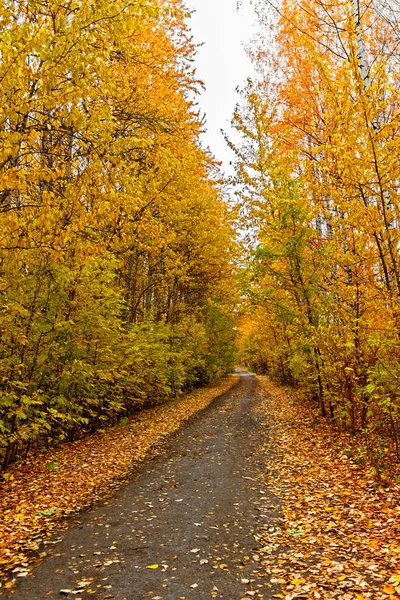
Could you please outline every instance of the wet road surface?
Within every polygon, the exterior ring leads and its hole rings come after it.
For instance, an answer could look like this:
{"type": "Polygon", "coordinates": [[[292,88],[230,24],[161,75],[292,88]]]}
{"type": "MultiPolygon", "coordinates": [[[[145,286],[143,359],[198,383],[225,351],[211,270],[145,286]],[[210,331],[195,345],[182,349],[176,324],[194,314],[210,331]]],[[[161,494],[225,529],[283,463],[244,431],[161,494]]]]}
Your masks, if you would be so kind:
{"type": "Polygon", "coordinates": [[[15,593],[3,592],[3,598],[38,600],[61,598],[83,600],[187,600],[271,598],[273,593],[264,578],[257,553],[257,530],[272,524],[279,518],[278,500],[265,489],[262,478],[263,462],[267,458],[257,451],[267,433],[254,410],[257,403],[256,378],[242,371],[240,381],[233,389],[224,394],[167,442],[163,455],[149,462],[109,499],[88,512],[77,515],[70,529],[54,535],[44,548],[47,555],[28,577],[18,580],[15,593]]]}

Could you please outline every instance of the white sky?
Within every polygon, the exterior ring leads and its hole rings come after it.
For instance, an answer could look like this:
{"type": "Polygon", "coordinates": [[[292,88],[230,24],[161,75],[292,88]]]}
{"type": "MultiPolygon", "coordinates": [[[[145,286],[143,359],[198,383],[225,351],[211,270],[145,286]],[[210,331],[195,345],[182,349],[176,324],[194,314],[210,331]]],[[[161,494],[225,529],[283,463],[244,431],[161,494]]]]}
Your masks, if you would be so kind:
{"type": "Polygon", "coordinates": [[[243,46],[249,42],[255,31],[254,26],[256,18],[248,0],[244,0],[242,9],[236,10],[236,0],[185,0],[186,7],[196,10],[189,22],[196,44],[205,43],[199,48],[196,62],[198,78],[204,82],[206,89],[201,95],[198,101],[202,112],[206,113],[207,121],[207,131],[204,135],[203,144],[209,147],[218,160],[223,162],[223,169],[230,173],[229,163],[234,157],[224,140],[220,130],[223,129],[229,133],[231,118],[239,97],[235,90],[237,86],[242,87],[248,77],[254,75],[254,71],[243,46]]]}

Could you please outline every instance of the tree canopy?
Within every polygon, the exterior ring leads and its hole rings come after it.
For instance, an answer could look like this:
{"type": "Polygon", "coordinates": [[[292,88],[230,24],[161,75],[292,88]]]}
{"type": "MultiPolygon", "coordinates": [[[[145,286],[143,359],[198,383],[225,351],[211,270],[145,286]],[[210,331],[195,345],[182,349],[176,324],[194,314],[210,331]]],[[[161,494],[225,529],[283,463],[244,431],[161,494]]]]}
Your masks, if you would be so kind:
{"type": "Polygon", "coordinates": [[[88,1],[5,1],[0,8],[0,169],[2,184],[0,194],[0,332],[2,341],[0,352],[0,443],[4,465],[29,447],[71,438],[127,414],[144,403],[155,403],[187,387],[216,378],[232,368],[234,335],[231,314],[235,251],[232,218],[222,193],[217,163],[198,143],[203,121],[195,103],[200,84],[196,79],[193,65],[194,47],[187,25],[187,13],[180,0],[88,1]]]}
{"type": "Polygon", "coordinates": [[[400,103],[398,9],[396,4],[357,1],[328,3],[323,0],[301,1],[284,0],[279,3],[259,2],[258,13],[270,38],[269,46],[262,41],[251,51],[261,74],[258,82],[249,82],[233,121],[243,140],[236,150],[240,201],[244,218],[251,228],[251,253],[243,283],[251,310],[242,323],[241,347],[248,362],[287,384],[303,384],[319,404],[322,412],[348,431],[366,433],[366,442],[378,468],[386,445],[379,442],[383,433],[399,454],[399,300],[400,294],[399,199],[400,103]]]}

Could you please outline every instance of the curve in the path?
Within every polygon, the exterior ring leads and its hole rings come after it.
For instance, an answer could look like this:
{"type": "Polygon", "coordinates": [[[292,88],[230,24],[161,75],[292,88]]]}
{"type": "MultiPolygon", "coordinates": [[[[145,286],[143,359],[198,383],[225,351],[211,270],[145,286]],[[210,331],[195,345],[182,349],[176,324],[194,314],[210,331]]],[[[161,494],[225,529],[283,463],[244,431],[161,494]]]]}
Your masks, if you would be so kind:
{"type": "Polygon", "coordinates": [[[256,378],[242,371],[240,383],[232,390],[224,394],[168,442],[163,456],[150,462],[110,499],[89,512],[79,515],[80,522],[46,544],[47,556],[26,579],[19,581],[13,595],[6,593],[6,598],[37,600],[60,598],[88,600],[185,600],[271,598],[272,592],[259,567],[255,537],[260,521],[273,523],[278,517],[278,501],[264,488],[262,480],[262,456],[257,450],[266,433],[254,414],[256,378]]]}

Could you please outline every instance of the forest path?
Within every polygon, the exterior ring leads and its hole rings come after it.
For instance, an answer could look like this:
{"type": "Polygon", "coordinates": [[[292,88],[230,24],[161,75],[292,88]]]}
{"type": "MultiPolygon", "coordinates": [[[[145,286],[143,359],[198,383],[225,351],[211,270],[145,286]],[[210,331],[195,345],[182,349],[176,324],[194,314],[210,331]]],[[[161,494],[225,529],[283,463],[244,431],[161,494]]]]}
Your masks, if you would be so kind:
{"type": "Polygon", "coordinates": [[[279,518],[278,500],[265,487],[262,476],[266,458],[259,450],[267,433],[254,410],[257,404],[256,377],[240,371],[240,382],[231,390],[225,393],[169,440],[162,456],[149,462],[112,497],[88,512],[78,515],[70,529],[55,536],[46,547],[47,555],[29,577],[19,580],[14,594],[8,594],[14,599],[42,600],[48,598],[138,600],[167,600],[210,599],[239,600],[243,598],[271,598],[273,593],[263,576],[257,553],[256,535],[259,527],[273,525],[279,518]]]}

